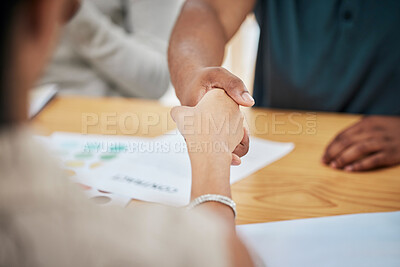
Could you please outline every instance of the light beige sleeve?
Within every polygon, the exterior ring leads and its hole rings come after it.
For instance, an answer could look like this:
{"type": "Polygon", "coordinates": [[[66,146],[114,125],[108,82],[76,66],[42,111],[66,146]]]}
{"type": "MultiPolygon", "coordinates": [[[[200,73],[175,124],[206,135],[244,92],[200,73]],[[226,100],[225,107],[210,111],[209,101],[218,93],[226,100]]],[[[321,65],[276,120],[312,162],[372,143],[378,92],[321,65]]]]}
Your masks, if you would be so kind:
{"type": "Polygon", "coordinates": [[[73,20],[67,25],[65,33],[71,42],[75,51],[95,69],[103,77],[116,87],[119,92],[127,96],[151,98],[160,98],[169,87],[169,74],[166,53],[170,31],[171,31],[180,7],[181,0],[146,1],[128,0],[129,5],[129,22],[133,31],[132,33],[125,32],[121,26],[115,24],[94,5],[89,1],[84,1],[81,9],[73,20]]]}
{"type": "Polygon", "coordinates": [[[34,256],[39,266],[162,266],[167,267],[228,266],[229,256],[227,249],[227,241],[223,229],[216,221],[201,214],[193,213],[187,213],[174,209],[146,205],[132,210],[123,210],[94,207],[85,209],[77,207],[73,210],[49,210],[18,217],[15,222],[24,234],[25,244],[29,244],[29,250],[34,251],[34,256]]]}
{"type": "Polygon", "coordinates": [[[43,151],[23,135],[20,139],[18,134],[10,134],[7,139],[2,138],[0,133],[0,147],[3,153],[0,157],[0,238],[0,266],[58,266],[153,266],[176,267],[216,266],[221,267],[228,266],[230,257],[228,249],[227,235],[220,221],[211,214],[184,210],[157,205],[144,204],[129,208],[112,207],[95,205],[88,200],[78,186],[69,182],[53,161],[43,151]]]}

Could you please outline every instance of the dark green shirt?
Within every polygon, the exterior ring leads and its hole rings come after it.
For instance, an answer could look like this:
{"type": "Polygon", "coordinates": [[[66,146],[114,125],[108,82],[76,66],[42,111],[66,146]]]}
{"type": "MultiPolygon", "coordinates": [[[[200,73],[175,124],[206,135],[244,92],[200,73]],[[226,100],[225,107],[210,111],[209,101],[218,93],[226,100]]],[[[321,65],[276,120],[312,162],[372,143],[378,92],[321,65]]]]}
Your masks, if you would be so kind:
{"type": "Polygon", "coordinates": [[[261,30],[256,72],[254,92],[257,106],[291,109],[299,109],[374,114],[387,114],[400,115],[400,0],[259,0],[255,11],[261,30]]]}

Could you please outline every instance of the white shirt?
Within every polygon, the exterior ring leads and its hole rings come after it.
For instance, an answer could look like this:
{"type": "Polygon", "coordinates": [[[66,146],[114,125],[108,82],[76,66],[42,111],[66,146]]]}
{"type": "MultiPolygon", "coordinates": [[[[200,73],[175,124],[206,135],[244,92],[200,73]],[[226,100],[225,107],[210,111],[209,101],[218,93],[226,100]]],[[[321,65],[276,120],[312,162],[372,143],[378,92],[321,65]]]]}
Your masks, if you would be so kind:
{"type": "Polygon", "coordinates": [[[65,29],[57,49],[46,71],[41,83],[55,83],[59,85],[62,94],[74,94],[102,96],[119,95],[132,97],[159,98],[164,94],[169,85],[169,75],[167,61],[167,48],[170,34],[181,6],[183,0],[86,0],[77,14],[65,29]]]}

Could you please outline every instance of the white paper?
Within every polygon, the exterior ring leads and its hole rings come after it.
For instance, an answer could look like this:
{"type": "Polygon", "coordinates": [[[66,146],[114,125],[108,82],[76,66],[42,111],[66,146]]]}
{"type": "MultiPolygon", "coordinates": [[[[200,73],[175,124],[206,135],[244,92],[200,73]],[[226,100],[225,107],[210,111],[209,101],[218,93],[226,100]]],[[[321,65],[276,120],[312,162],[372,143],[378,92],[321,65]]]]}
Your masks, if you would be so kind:
{"type": "Polygon", "coordinates": [[[30,92],[29,111],[28,117],[31,118],[33,117],[41,111],[50,100],[54,97],[58,90],[56,85],[54,84],[48,84],[34,89],[33,88],[30,92]]]}
{"type": "MultiPolygon", "coordinates": [[[[122,155],[120,159],[116,160],[94,170],[86,170],[82,175],[86,177],[91,177],[90,183],[97,188],[116,193],[136,199],[175,206],[180,206],[185,205],[190,201],[191,183],[191,174],[190,161],[188,156],[185,142],[181,135],[166,135],[161,137],[148,140],[143,140],[142,149],[137,150],[136,153],[126,153],[122,155]]],[[[117,140],[118,136],[113,139],[117,140]]]]}
{"type": "Polygon", "coordinates": [[[126,206],[130,203],[131,199],[131,198],[114,194],[112,193],[107,192],[98,190],[98,189],[91,188],[89,189],[84,191],[85,195],[92,201],[99,205],[109,206],[112,205],[125,207],[126,206]]]}
{"type": "MultiPolygon", "coordinates": [[[[48,139],[41,138],[41,142],[50,148],[53,154],[60,159],[60,166],[73,174],[72,181],[129,198],[177,206],[189,204],[191,188],[191,169],[186,144],[183,137],[178,132],[172,132],[156,138],[144,138],[117,136],[85,135],[70,133],[55,133],[48,139]]],[[[242,165],[231,167],[231,183],[237,182],[263,167],[289,153],[295,146],[291,143],[279,143],[251,137],[249,153],[242,160],[242,165]]]]}
{"type": "MultiPolygon", "coordinates": [[[[294,148],[294,143],[289,143],[275,142],[250,136],[250,145],[248,153],[241,159],[242,161],[241,165],[237,166],[231,166],[231,184],[240,181],[253,173],[290,153],[294,148]]],[[[172,132],[166,134],[158,139],[170,144],[171,148],[180,148],[185,147],[184,151],[176,149],[170,149],[176,154],[182,152],[187,153],[185,142],[183,138],[179,133],[172,132]]],[[[177,161],[182,165],[191,165],[188,156],[185,161],[177,161]]],[[[175,155],[170,156],[175,157],[175,155]]],[[[183,158],[179,159],[183,160],[183,158]]]]}
{"type": "Polygon", "coordinates": [[[188,203],[190,199],[191,184],[190,173],[190,166],[184,166],[176,168],[176,157],[172,158],[167,154],[154,154],[150,156],[148,155],[134,159],[130,158],[125,158],[93,171],[91,174],[97,177],[95,186],[100,189],[106,190],[126,196],[145,201],[153,202],[176,206],[184,205],[188,203]],[[179,175],[180,172],[188,172],[190,175],[179,175]]]}
{"type": "Polygon", "coordinates": [[[129,153],[128,148],[134,144],[141,142],[141,138],[130,138],[120,137],[116,140],[105,136],[92,135],[88,136],[72,133],[55,133],[49,137],[35,136],[36,140],[45,147],[55,158],[59,160],[59,166],[64,169],[72,182],[82,184],[82,188],[89,199],[100,205],[115,205],[124,207],[130,203],[131,197],[119,195],[105,190],[100,190],[94,187],[95,183],[96,177],[92,175],[85,175],[87,171],[93,169],[92,166],[99,163],[105,165],[114,160],[118,159],[117,156],[111,160],[102,160],[100,156],[110,154],[110,149],[114,154],[129,153]],[[90,156],[80,157],[78,156],[88,152],[90,149],[90,156]],[[77,162],[81,164],[74,166],[69,166],[69,162],[77,162]],[[126,147],[126,150],[114,152],[122,147],[126,147]]]}
{"type": "Polygon", "coordinates": [[[400,266],[400,212],[388,212],[384,213],[359,214],[317,218],[257,224],[241,225],[237,227],[238,233],[247,245],[253,249],[267,267],[290,267],[294,266],[321,267],[370,267],[396,267],[400,266]]]}
{"type": "Polygon", "coordinates": [[[269,141],[267,140],[254,137],[250,137],[250,145],[248,154],[242,158],[242,164],[238,166],[231,166],[231,183],[234,183],[248,176],[262,168],[283,157],[289,153],[294,149],[294,143],[285,143],[269,141]]]}
{"type": "MultiPolygon", "coordinates": [[[[109,191],[141,200],[177,206],[187,205],[190,199],[191,183],[191,172],[190,163],[185,142],[183,138],[180,134],[167,134],[161,137],[153,139],[153,148],[157,147],[158,149],[143,150],[135,154],[125,154],[123,158],[114,161],[104,166],[92,171],[87,171],[83,176],[90,177],[96,177],[89,182],[97,188],[109,191]]],[[[232,183],[244,178],[254,172],[287,154],[293,149],[294,145],[290,143],[280,143],[268,141],[257,138],[251,138],[251,146],[248,154],[243,158],[241,166],[231,167],[232,183]]]]}
{"type": "Polygon", "coordinates": [[[85,135],[73,133],[66,133],[56,132],[51,135],[49,148],[53,155],[60,159],[62,168],[67,169],[71,169],[79,173],[79,182],[87,185],[94,186],[96,185],[96,177],[93,175],[83,175],[98,167],[107,165],[124,157],[129,154],[131,158],[138,156],[138,148],[143,144],[150,145],[151,139],[132,137],[96,135],[85,135]],[[81,162],[78,164],[73,164],[81,162]]]}

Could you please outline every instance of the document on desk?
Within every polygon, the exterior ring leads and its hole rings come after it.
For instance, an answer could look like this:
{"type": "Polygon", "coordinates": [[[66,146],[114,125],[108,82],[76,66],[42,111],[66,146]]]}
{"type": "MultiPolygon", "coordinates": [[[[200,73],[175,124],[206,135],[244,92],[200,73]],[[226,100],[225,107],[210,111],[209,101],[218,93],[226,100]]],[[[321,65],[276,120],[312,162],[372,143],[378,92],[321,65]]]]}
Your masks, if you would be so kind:
{"type": "Polygon", "coordinates": [[[107,190],[101,190],[95,186],[96,176],[92,175],[85,175],[85,173],[107,164],[113,161],[119,161],[121,153],[125,153],[128,147],[142,143],[143,139],[139,138],[118,137],[116,140],[112,137],[99,135],[84,135],[72,133],[53,133],[50,137],[36,136],[36,141],[44,147],[57,161],[61,169],[65,170],[66,176],[73,182],[81,185],[82,189],[88,198],[101,205],[111,205],[126,206],[131,201],[130,197],[119,195],[107,190]]]}
{"type": "Polygon", "coordinates": [[[269,141],[267,140],[254,137],[250,137],[250,145],[248,154],[242,158],[242,164],[239,166],[231,166],[231,183],[234,183],[248,176],[262,168],[283,157],[289,153],[294,149],[294,143],[285,143],[269,141]]]}
{"type": "MultiPolygon", "coordinates": [[[[157,138],[145,138],[114,136],[85,135],[65,133],[54,133],[49,139],[56,153],[61,160],[62,167],[74,171],[74,177],[75,181],[101,190],[136,199],[176,206],[186,205],[190,201],[191,183],[191,169],[185,141],[179,133],[173,132],[157,138]]],[[[231,183],[236,182],[289,153],[295,146],[291,143],[279,143],[251,137],[249,153],[243,158],[240,166],[231,167],[231,183]]]]}
{"type": "MultiPolygon", "coordinates": [[[[287,155],[289,153],[294,149],[294,143],[289,143],[275,142],[251,136],[250,139],[250,145],[248,153],[243,157],[241,158],[242,162],[240,166],[231,166],[231,184],[239,181],[245,178],[255,172],[287,155]]],[[[185,142],[182,136],[177,132],[170,132],[160,137],[156,140],[163,142],[166,145],[170,147],[171,157],[174,158],[180,154],[187,154],[187,150],[185,142]]],[[[173,161],[177,163],[172,165],[172,167],[189,166],[190,162],[188,157],[183,158],[179,157],[179,161],[173,161]]]]}
{"type": "MultiPolygon", "coordinates": [[[[97,169],[89,175],[96,177],[96,187],[116,193],[145,201],[167,204],[175,206],[182,206],[188,204],[190,200],[191,184],[191,172],[190,163],[185,142],[182,136],[178,134],[168,134],[153,140],[153,149],[149,151],[142,151],[138,153],[131,154],[127,154],[125,158],[111,163],[106,166],[97,169]]],[[[243,158],[242,165],[231,169],[232,183],[244,178],[252,173],[278,159],[288,153],[293,149],[293,144],[278,143],[252,138],[250,143],[255,143],[250,148],[248,155],[243,158]]]]}
{"type": "Polygon", "coordinates": [[[244,241],[255,253],[267,267],[289,267],[296,266],[319,267],[370,267],[382,266],[389,267],[400,267],[400,212],[386,212],[380,213],[358,214],[306,219],[258,224],[241,225],[237,226],[238,233],[244,241]]]}

